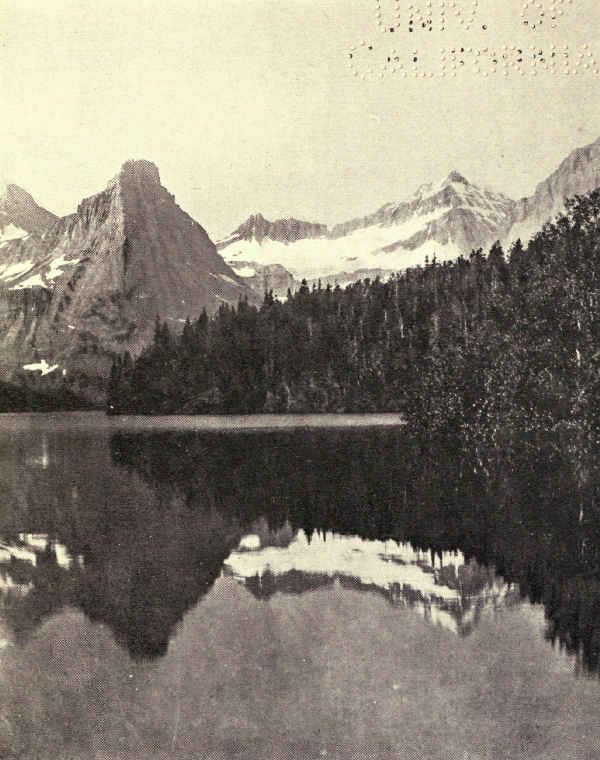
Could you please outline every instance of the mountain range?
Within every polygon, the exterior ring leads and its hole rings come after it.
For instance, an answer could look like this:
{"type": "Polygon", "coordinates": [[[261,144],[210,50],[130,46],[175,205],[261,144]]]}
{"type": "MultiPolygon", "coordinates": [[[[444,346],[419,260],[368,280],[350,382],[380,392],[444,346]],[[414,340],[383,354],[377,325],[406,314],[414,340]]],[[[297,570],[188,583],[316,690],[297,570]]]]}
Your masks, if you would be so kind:
{"type": "Polygon", "coordinates": [[[269,285],[281,296],[289,286],[290,276],[296,285],[302,280],[343,285],[365,276],[385,276],[410,266],[423,264],[426,257],[440,261],[451,260],[481,247],[485,251],[496,239],[508,245],[519,237],[525,242],[545,223],[563,210],[565,198],[586,193],[600,186],[600,139],[590,145],[573,151],[549,177],[539,183],[533,195],[517,200],[473,184],[455,170],[440,181],[423,185],[403,201],[386,204],[373,213],[332,227],[298,220],[294,218],[270,222],[260,214],[253,215],[230,235],[217,243],[217,247],[226,260],[252,287],[269,285]],[[277,281],[270,275],[274,266],[279,266],[277,281]],[[288,272],[287,279],[280,267],[288,272]]]}
{"type": "Polygon", "coordinates": [[[450,260],[480,247],[485,250],[497,239],[507,246],[518,237],[526,241],[546,222],[564,209],[564,199],[600,187],[600,139],[571,153],[549,177],[539,183],[532,196],[516,200],[473,184],[455,170],[440,181],[423,185],[403,200],[386,204],[373,213],[333,226],[287,218],[271,222],[257,212],[215,245],[203,227],[177,205],[174,197],[161,183],[158,167],[146,160],[127,161],[101,192],[81,201],[75,213],[60,218],[39,206],[28,192],[13,183],[0,189],[0,379],[35,391],[59,388],[101,404],[113,355],[128,351],[135,357],[152,338],[157,316],[177,331],[188,317],[195,320],[204,309],[213,314],[221,304],[236,305],[242,297],[258,304],[267,289],[282,296],[302,280],[343,285],[363,277],[384,276],[431,259],[450,260]]]}

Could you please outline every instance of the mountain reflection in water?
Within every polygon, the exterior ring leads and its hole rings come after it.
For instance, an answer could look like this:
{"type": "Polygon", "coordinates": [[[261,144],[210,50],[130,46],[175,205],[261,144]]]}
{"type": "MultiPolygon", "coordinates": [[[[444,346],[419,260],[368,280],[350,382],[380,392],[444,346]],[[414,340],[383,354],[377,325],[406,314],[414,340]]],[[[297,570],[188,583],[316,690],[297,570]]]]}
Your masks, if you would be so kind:
{"type": "Polygon", "coordinates": [[[368,540],[357,537],[340,536],[333,533],[314,534],[310,541],[303,530],[294,531],[289,527],[290,542],[282,547],[279,531],[277,544],[273,545],[263,524],[261,531],[244,536],[238,548],[225,560],[225,573],[237,577],[258,599],[270,599],[276,592],[297,594],[338,583],[344,588],[380,594],[394,606],[407,607],[421,615],[427,621],[462,635],[468,635],[479,620],[483,609],[493,609],[519,599],[518,590],[495,575],[494,570],[482,567],[473,559],[466,563],[461,551],[437,554],[413,548],[410,543],[368,540]]]}
{"type": "Polygon", "coordinates": [[[531,503],[531,479],[511,484],[512,509],[491,502],[477,480],[451,480],[456,464],[452,457],[440,456],[426,478],[403,430],[355,430],[233,433],[117,433],[110,438],[110,462],[93,436],[79,432],[65,441],[44,433],[39,456],[27,448],[4,449],[7,503],[0,535],[0,585],[4,598],[4,615],[18,637],[25,638],[52,612],[67,605],[80,609],[92,620],[106,623],[135,659],[162,656],[185,612],[199,602],[223,572],[241,578],[249,591],[265,600],[278,591],[299,593],[338,581],[341,586],[385,595],[393,605],[405,605],[429,620],[461,634],[469,634],[484,609],[512,603],[521,595],[544,605],[547,619],[546,636],[576,655],[576,667],[598,670],[600,646],[600,586],[598,576],[598,517],[590,514],[584,522],[572,519],[576,509],[565,473],[558,471],[531,503]],[[74,468],[69,458],[76,450],[80,465],[74,468]]]}
{"type": "Polygon", "coordinates": [[[0,756],[23,759],[53,758],[229,758],[384,757],[560,758],[594,756],[600,689],[597,677],[600,647],[600,521],[592,508],[582,516],[569,470],[553,459],[523,460],[496,485],[485,482],[449,448],[426,457],[402,429],[308,430],[257,432],[112,432],[81,424],[72,430],[65,414],[56,426],[0,434],[0,738],[0,756]]]}

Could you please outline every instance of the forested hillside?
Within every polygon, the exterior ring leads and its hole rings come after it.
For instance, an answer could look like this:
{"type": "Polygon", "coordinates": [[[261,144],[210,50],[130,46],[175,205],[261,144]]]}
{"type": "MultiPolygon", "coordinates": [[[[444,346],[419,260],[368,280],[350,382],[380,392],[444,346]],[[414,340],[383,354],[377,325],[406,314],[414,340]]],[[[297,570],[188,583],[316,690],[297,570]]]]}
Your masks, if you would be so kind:
{"type": "Polygon", "coordinates": [[[166,324],[157,323],[154,342],[135,362],[127,354],[116,359],[111,373],[108,413],[313,412],[403,411],[425,438],[452,431],[481,451],[484,443],[494,446],[509,428],[525,432],[576,426],[581,434],[595,427],[600,375],[600,235],[600,189],[568,202],[566,214],[544,227],[525,248],[518,240],[507,253],[496,243],[488,253],[474,251],[469,258],[439,265],[435,259],[383,282],[363,280],[345,288],[302,287],[282,303],[267,293],[260,309],[241,301],[236,309],[224,304],[212,319],[203,314],[196,322],[187,322],[180,337],[171,334],[166,324]]]}

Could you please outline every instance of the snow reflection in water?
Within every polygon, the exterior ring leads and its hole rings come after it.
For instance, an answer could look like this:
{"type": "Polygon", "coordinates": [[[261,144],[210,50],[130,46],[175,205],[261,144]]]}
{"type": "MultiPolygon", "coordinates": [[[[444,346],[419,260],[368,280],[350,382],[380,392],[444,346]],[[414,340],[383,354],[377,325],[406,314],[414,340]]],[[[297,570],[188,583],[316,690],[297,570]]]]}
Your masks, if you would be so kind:
{"type": "Polygon", "coordinates": [[[237,578],[257,597],[268,598],[277,593],[300,593],[336,583],[345,588],[382,593],[393,606],[410,607],[427,621],[461,635],[469,635],[484,609],[493,610],[519,599],[518,587],[508,584],[491,569],[482,567],[473,560],[467,562],[461,551],[436,553],[415,549],[411,544],[392,541],[367,540],[354,536],[343,536],[329,532],[308,536],[302,529],[294,533],[290,530],[287,545],[273,545],[268,536],[251,533],[242,538],[238,547],[225,562],[224,572],[237,578]]]}
{"type": "Polygon", "coordinates": [[[50,540],[46,534],[19,533],[17,543],[5,543],[0,540],[0,594],[7,594],[23,596],[33,589],[32,581],[23,582],[14,578],[23,575],[22,568],[28,566],[37,567],[40,555],[54,557],[56,564],[64,570],[70,570],[74,564],[83,566],[83,556],[73,557],[64,545],[58,542],[50,540]]]}

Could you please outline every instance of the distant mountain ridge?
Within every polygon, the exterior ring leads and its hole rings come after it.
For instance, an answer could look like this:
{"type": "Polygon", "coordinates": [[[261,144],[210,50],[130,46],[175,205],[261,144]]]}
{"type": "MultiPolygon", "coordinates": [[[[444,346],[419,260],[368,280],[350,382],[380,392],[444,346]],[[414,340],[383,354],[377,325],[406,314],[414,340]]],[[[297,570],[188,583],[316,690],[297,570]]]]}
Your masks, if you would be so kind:
{"type": "Polygon", "coordinates": [[[297,283],[302,280],[346,283],[365,276],[384,276],[407,266],[423,263],[425,257],[436,257],[440,260],[456,258],[461,252],[490,244],[510,227],[516,203],[501,194],[478,188],[457,171],[452,171],[441,182],[424,185],[405,201],[386,204],[370,215],[353,219],[329,229],[326,225],[292,219],[270,222],[259,214],[253,215],[228,237],[216,244],[226,260],[241,276],[255,272],[261,272],[263,267],[278,264],[286,269],[297,283]]]}
{"type": "Polygon", "coordinates": [[[307,238],[314,238],[327,234],[327,225],[307,222],[292,218],[288,219],[281,219],[271,222],[265,219],[262,214],[258,213],[251,216],[231,234],[231,243],[235,240],[247,240],[255,238],[260,242],[266,237],[288,243],[307,238]]]}
{"type": "Polygon", "coordinates": [[[292,219],[270,222],[260,214],[253,215],[230,235],[216,244],[226,260],[241,275],[258,273],[263,267],[277,264],[284,268],[296,283],[301,279],[344,284],[365,276],[385,276],[410,266],[422,265],[426,259],[451,260],[479,248],[487,249],[496,239],[508,245],[519,236],[526,242],[545,223],[564,210],[564,198],[586,193],[600,186],[600,139],[590,145],[574,150],[552,175],[538,185],[533,195],[516,201],[504,195],[472,184],[459,171],[453,170],[442,181],[423,185],[403,201],[385,204],[373,213],[338,224],[329,230],[325,225],[292,219]],[[288,232],[291,223],[294,234],[288,232]]]}

